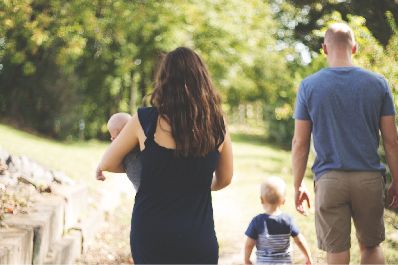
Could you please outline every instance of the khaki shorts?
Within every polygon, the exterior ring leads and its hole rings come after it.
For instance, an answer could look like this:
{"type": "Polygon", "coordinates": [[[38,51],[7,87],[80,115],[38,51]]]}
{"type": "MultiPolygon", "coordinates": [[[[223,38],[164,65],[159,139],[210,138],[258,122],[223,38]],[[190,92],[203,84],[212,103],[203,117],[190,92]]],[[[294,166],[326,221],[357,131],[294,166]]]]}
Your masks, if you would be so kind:
{"type": "Polygon", "coordinates": [[[381,243],[385,238],[385,233],[383,216],[384,210],[384,180],[380,172],[375,172],[331,171],[319,177],[321,178],[315,182],[315,220],[318,244],[319,249],[332,253],[336,253],[348,250],[350,249],[351,219],[353,219],[356,230],[356,235],[360,243],[368,247],[374,247],[381,243]]]}

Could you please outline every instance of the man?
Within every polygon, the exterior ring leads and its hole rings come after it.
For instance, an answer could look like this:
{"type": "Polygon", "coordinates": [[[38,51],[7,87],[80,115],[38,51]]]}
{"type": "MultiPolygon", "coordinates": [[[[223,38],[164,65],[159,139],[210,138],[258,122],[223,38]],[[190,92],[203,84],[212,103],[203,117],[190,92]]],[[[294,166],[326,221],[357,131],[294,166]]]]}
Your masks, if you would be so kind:
{"type": "Polygon", "coordinates": [[[381,76],[353,65],[352,56],[357,50],[353,32],[347,24],[335,23],[326,31],[323,47],[329,66],[303,80],[296,99],[295,120],[295,130],[292,146],[292,158],[295,192],[296,209],[305,215],[304,202],[310,206],[308,193],[302,184],[308,158],[311,137],[312,133],[316,155],[313,170],[315,177],[315,218],[318,247],[327,252],[327,263],[332,264],[348,264],[350,259],[350,240],[351,218],[354,222],[361,251],[361,264],[384,264],[384,256],[379,245],[384,239],[384,178],[385,167],[381,164],[377,151],[379,144],[379,131],[381,131],[387,160],[392,176],[392,182],[388,190],[388,207],[398,208],[398,140],[395,119],[395,111],[391,92],[385,79],[381,76]]]}

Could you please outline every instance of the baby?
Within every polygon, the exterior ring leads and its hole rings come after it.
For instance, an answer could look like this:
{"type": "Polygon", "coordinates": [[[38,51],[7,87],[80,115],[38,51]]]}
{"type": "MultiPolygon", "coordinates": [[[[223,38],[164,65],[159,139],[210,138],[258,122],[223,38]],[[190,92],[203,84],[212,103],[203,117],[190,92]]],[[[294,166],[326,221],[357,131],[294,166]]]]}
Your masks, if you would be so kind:
{"type": "MultiPolygon", "coordinates": [[[[125,170],[128,177],[133,184],[134,188],[135,188],[137,192],[140,184],[141,167],[142,169],[141,161],[139,158],[140,153],[139,148],[136,148],[126,155],[126,156],[123,160],[123,166],[125,170]]],[[[131,117],[131,115],[127,113],[117,113],[112,115],[107,124],[108,130],[111,136],[112,141],[117,137],[123,128],[131,117]]]]}
{"type": "Polygon", "coordinates": [[[252,264],[250,258],[254,245],[256,248],[257,264],[292,264],[290,252],[290,237],[292,236],[295,242],[306,258],[306,264],[311,264],[310,251],[305,239],[299,232],[298,228],[293,221],[292,217],[282,212],[279,208],[285,203],[285,183],[280,177],[269,177],[261,184],[261,202],[265,213],[260,214],[253,218],[245,233],[247,237],[245,245],[244,258],[245,264],[252,264]]]}

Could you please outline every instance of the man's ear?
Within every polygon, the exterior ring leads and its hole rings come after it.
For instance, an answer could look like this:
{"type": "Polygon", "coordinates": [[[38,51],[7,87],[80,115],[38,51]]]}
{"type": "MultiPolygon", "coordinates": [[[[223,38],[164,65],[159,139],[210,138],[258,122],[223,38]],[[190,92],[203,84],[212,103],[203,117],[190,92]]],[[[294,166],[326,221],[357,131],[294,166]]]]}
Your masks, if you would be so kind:
{"type": "Polygon", "coordinates": [[[262,197],[260,195],[261,204],[264,204],[264,201],[262,197]]]}
{"type": "Polygon", "coordinates": [[[327,47],[325,43],[323,43],[322,46],[323,51],[326,56],[328,54],[327,47]]]}
{"type": "Polygon", "coordinates": [[[358,48],[358,44],[356,43],[355,43],[352,48],[352,54],[355,54],[356,53],[358,48]]]}

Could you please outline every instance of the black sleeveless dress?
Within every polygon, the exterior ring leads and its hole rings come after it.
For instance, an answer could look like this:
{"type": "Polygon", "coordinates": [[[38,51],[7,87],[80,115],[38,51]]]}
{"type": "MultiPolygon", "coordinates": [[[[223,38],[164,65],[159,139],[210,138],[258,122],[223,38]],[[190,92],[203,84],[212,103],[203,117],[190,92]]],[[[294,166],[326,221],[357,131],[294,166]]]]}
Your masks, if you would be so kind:
{"type": "Polygon", "coordinates": [[[204,157],[179,157],[174,154],[174,150],[163,147],[156,143],[154,139],[154,134],[156,130],[158,114],[156,108],[139,108],[138,117],[146,136],[145,147],[141,154],[142,169],[141,178],[141,184],[136,195],[132,218],[130,241],[132,253],[135,263],[168,264],[216,264],[218,260],[218,244],[214,228],[211,189],[212,177],[219,159],[219,153],[216,149],[204,157]]]}

